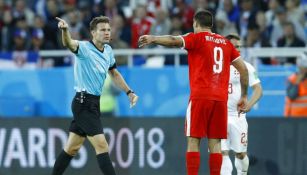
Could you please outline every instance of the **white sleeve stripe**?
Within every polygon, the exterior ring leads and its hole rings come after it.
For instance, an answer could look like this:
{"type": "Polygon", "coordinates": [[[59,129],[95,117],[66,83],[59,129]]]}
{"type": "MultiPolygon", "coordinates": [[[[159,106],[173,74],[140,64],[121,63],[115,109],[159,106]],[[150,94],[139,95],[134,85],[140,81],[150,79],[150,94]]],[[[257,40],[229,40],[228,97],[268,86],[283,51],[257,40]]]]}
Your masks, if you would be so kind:
{"type": "Polygon", "coordinates": [[[239,59],[241,56],[239,56],[232,61],[233,62],[239,59]]]}
{"type": "Polygon", "coordinates": [[[256,81],[255,81],[249,85],[251,87],[261,82],[260,81],[259,79],[256,81]]]}
{"type": "Polygon", "coordinates": [[[233,62],[240,58],[242,56],[239,56],[232,61],[233,62]]]}
{"type": "Polygon", "coordinates": [[[188,105],[188,106],[186,114],[186,136],[190,136],[191,126],[191,109],[192,101],[190,101],[188,105]]]}
{"type": "Polygon", "coordinates": [[[183,47],[182,45],[181,49],[185,49],[185,41],[183,37],[181,36],[183,35],[179,35],[179,37],[182,39],[183,43],[183,47]]]}

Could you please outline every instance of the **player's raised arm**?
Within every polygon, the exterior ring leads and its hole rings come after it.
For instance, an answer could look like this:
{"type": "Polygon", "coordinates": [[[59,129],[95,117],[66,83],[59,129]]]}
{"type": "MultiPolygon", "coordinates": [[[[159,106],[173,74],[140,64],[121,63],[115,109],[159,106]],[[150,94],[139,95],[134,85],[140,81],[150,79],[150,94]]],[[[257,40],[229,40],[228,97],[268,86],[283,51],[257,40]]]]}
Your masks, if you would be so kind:
{"type": "Polygon", "coordinates": [[[138,43],[139,47],[143,47],[150,44],[155,44],[170,47],[183,47],[183,40],[181,36],[164,35],[162,36],[144,35],[139,38],[138,43]]]}
{"type": "Polygon", "coordinates": [[[72,39],[68,29],[69,27],[66,21],[58,17],[55,18],[59,21],[58,24],[58,28],[62,30],[62,41],[63,45],[73,52],[75,52],[76,51],[78,47],[78,43],[77,40],[74,40],[72,39]]]}

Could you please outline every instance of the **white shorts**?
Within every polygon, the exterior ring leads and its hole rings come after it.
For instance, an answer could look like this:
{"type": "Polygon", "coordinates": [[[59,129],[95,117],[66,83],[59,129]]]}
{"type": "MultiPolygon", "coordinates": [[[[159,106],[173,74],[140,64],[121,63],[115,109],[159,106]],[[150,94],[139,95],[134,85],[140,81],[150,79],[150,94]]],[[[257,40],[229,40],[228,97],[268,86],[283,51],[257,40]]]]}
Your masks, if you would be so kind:
{"type": "Polygon", "coordinates": [[[221,147],[222,151],[227,151],[232,150],[237,153],[246,152],[247,152],[248,138],[248,124],[246,120],[246,117],[242,115],[239,116],[241,117],[235,116],[228,116],[228,127],[227,131],[228,131],[227,135],[227,139],[222,139],[221,142],[221,147]]]}

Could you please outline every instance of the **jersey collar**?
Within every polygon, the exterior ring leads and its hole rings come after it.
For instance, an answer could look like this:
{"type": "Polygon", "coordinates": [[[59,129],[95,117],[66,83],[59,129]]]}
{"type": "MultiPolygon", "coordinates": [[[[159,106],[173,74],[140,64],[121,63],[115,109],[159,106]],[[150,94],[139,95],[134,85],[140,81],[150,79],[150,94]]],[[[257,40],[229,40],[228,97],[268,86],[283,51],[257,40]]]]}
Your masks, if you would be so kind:
{"type": "Polygon", "coordinates": [[[92,40],[88,41],[99,51],[102,53],[104,52],[104,48],[103,50],[98,49],[95,44],[94,44],[92,40]]]}

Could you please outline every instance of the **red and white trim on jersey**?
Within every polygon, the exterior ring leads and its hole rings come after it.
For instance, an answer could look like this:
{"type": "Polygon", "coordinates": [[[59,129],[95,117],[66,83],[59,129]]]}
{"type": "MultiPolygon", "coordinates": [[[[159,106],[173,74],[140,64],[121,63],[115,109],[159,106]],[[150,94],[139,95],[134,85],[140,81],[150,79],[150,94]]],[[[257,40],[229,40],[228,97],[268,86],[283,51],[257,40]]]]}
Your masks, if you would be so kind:
{"type": "Polygon", "coordinates": [[[190,101],[187,109],[186,118],[186,136],[190,136],[191,124],[191,109],[192,101],[190,101]]]}
{"type": "Polygon", "coordinates": [[[239,56],[232,61],[233,62],[234,62],[242,56],[239,56]]]}
{"type": "Polygon", "coordinates": [[[179,35],[179,37],[182,39],[183,43],[183,47],[182,45],[181,49],[185,49],[185,41],[183,37],[184,36],[179,35]]]}

